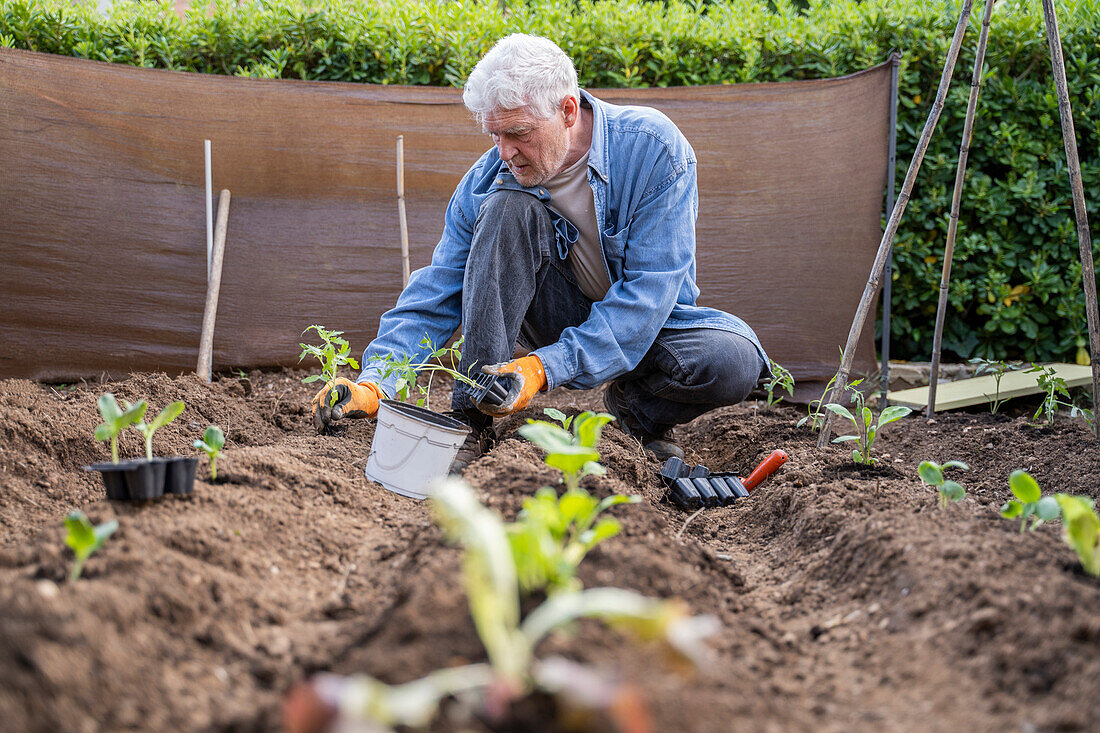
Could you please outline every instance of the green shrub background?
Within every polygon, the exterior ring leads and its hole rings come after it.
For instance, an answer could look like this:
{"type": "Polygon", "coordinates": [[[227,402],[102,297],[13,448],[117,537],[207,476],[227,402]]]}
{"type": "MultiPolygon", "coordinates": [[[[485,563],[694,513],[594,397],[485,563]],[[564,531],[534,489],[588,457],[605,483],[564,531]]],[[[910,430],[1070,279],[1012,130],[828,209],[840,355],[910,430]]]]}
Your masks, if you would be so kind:
{"type": "MultiPolygon", "coordinates": [[[[0,0],[1,45],[133,65],[208,73],[375,83],[460,86],[477,59],[501,36],[521,30],[554,38],[577,63],[583,87],[692,85],[821,78],[846,74],[883,61],[891,49],[901,50],[897,177],[900,186],[935,93],[961,3],[938,0],[840,0],[797,3],[738,0],[645,2],[640,0],[494,2],[409,0],[228,3],[194,9],[180,20],[168,4],[118,2],[109,14],[58,0],[0,0]]],[[[1005,0],[996,4],[963,200],[944,341],[944,359],[982,357],[1075,361],[1087,341],[1078,246],[1040,2],[1005,0]]],[[[981,10],[977,3],[948,100],[896,239],[892,304],[892,357],[929,359],[942,255],[981,10]]],[[[1090,220],[1100,237],[1100,0],[1057,3],[1090,220]]]]}

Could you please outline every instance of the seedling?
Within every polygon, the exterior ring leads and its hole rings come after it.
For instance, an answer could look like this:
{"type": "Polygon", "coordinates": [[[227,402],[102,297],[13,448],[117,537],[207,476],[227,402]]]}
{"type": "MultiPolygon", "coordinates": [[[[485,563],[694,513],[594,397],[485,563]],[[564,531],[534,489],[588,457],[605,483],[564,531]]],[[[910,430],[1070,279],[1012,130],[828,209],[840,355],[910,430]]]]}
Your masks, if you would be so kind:
{"type": "Polygon", "coordinates": [[[110,441],[112,461],[115,465],[119,462],[117,440],[118,436],[122,430],[141,420],[147,408],[147,404],[144,400],[132,405],[124,400],[125,409],[119,407],[113,393],[106,393],[98,398],[97,405],[98,409],[104,422],[96,427],[94,436],[97,441],[110,441]]]}
{"type": "Polygon", "coordinates": [[[1038,423],[1040,415],[1044,415],[1048,425],[1053,425],[1059,406],[1076,409],[1072,403],[1059,399],[1059,395],[1063,395],[1068,399],[1070,395],[1067,384],[1063,378],[1057,376],[1055,371],[1050,365],[1035,365],[1026,373],[1038,373],[1037,379],[1038,385],[1044,393],[1043,400],[1033,416],[1032,421],[1038,423]]]}
{"type": "Polygon", "coordinates": [[[211,425],[205,430],[202,440],[195,440],[193,445],[197,449],[201,450],[207,454],[209,458],[211,467],[211,481],[216,480],[216,460],[219,453],[225,443],[225,437],[221,428],[215,425],[211,425]]]}
{"type": "Polygon", "coordinates": [[[863,394],[854,388],[864,380],[860,379],[852,383],[846,388],[852,391],[851,399],[855,406],[858,418],[842,405],[835,403],[825,404],[825,409],[850,421],[856,429],[857,435],[844,435],[834,438],[832,442],[836,443],[856,441],[858,447],[851,452],[854,463],[871,466],[877,461],[870,454],[871,448],[881,428],[910,414],[911,408],[897,405],[886,407],[880,414],[876,423],[872,410],[865,405],[863,394]]]}
{"type": "Polygon", "coordinates": [[[995,392],[991,404],[991,414],[995,414],[1008,398],[1000,399],[1000,386],[1002,378],[1010,371],[1019,370],[1019,365],[1011,365],[1001,360],[991,360],[980,357],[971,358],[968,363],[976,365],[975,376],[987,374],[993,376],[995,385],[995,392]]]}
{"type": "Polygon", "coordinates": [[[573,416],[568,416],[559,410],[552,408],[544,408],[543,412],[552,419],[557,421],[561,424],[562,428],[568,431],[573,420],[573,416]]]}
{"type": "Polygon", "coordinates": [[[808,423],[812,432],[818,430],[823,426],[825,419],[825,412],[822,406],[826,398],[834,387],[838,375],[834,375],[827,383],[820,397],[809,402],[807,406],[807,416],[799,420],[796,426],[800,427],[808,423]]]}
{"type": "Polygon", "coordinates": [[[118,528],[118,522],[114,519],[94,527],[83,512],[76,510],[68,515],[65,520],[65,525],[67,529],[66,543],[74,552],[75,560],[69,576],[69,581],[74,582],[80,577],[86,560],[103,545],[107,538],[111,536],[118,528]]]}
{"type": "Polygon", "coordinates": [[[767,393],[767,397],[765,405],[765,410],[771,410],[769,409],[783,400],[782,396],[773,396],[776,389],[786,390],[789,396],[793,396],[793,392],[794,380],[792,375],[789,371],[773,360],[769,359],[769,363],[772,376],[762,384],[767,393]]]}
{"type": "MultiPolygon", "coordinates": [[[[312,356],[321,362],[321,374],[312,375],[303,379],[302,383],[310,383],[321,380],[328,384],[336,379],[339,368],[345,364],[355,369],[359,369],[359,362],[353,357],[349,356],[350,346],[346,339],[341,338],[343,331],[330,331],[319,325],[312,325],[302,332],[303,336],[311,330],[315,330],[324,343],[320,346],[303,343],[299,344],[303,350],[299,358],[299,364],[307,356],[312,356]]],[[[339,399],[336,390],[330,390],[330,404],[334,404],[339,399]]]]}
{"type": "Polygon", "coordinates": [[[925,460],[918,465],[918,473],[921,479],[929,485],[938,488],[939,498],[939,504],[941,508],[946,508],[949,502],[957,502],[965,497],[965,489],[957,482],[945,479],[944,474],[945,470],[952,467],[964,470],[969,470],[969,466],[962,461],[950,460],[941,465],[932,461],[925,460]]]}
{"type": "MultiPolygon", "coordinates": [[[[488,662],[436,670],[420,680],[393,686],[366,676],[318,679],[347,723],[368,722],[368,730],[392,730],[400,726],[428,728],[442,699],[479,694],[487,715],[501,717],[510,703],[540,689],[552,694],[560,691],[560,675],[549,674],[551,666],[535,658],[535,651],[546,636],[583,618],[599,618],[609,625],[626,628],[644,638],[660,640],[679,657],[699,665],[703,655],[702,640],[718,629],[714,617],[690,617],[682,602],[655,600],[621,588],[602,588],[554,594],[521,620],[517,573],[504,525],[499,515],[479,503],[472,489],[461,480],[451,478],[438,481],[431,490],[431,508],[436,521],[450,540],[463,545],[463,580],[474,625],[487,652],[488,662]]],[[[573,675],[585,667],[575,665],[571,669],[573,675]]]]}
{"type": "Polygon", "coordinates": [[[1060,511],[1059,503],[1053,496],[1042,497],[1040,488],[1036,480],[1024,470],[1018,469],[1010,474],[1009,480],[1010,488],[1016,499],[1010,500],[1001,507],[1000,514],[1006,518],[1021,517],[1020,533],[1026,529],[1028,517],[1033,520],[1029,531],[1033,531],[1044,523],[1058,518],[1060,511]]]}
{"type": "Polygon", "coordinates": [[[1076,552],[1085,572],[1095,577],[1100,577],[1100,519],[1095,510],[1095,501],[1089,496],[1070,496],[1063,493],[1059,493],[1054,496],[1062,512],[1065,542],[1076,552]]]}
{"type": "Polygon", "coordinates": [[[611,414],[586,411],[575,417],[570,425],[572,430],[544,421],[530,420],[518,430],[521,435],[547,452],[545,463],[560,470],[567,490],[575,490],[579,485],[580,479],[588,475],[604,475],[607,471],[598,462],[600,455],[596,449],[603,427],[615,419],[611,414]]]}
{"type": "Polygon", "coordinates": [[[392,354],[371,356],[371,360],[381,362],[384,366],[383,379],[397,375],[395,386],[398,398],[403,401],[407,400],[411,391],[415,387],[420,393],[415,405],[426,408],[430,403],[430,391],[435,374],[439,372],[450,374],[456,381],[460,381],[472,387],[478,386],[474,380],[459,371],[458,366],[462,358],[461,347],[464,342],[464,335],[453,345],[436,348],[429,337],[425,335],[419,345],[429,353],[419,362],[413,363],[411,358],[406,355],[399,358],[392,354]],[[429,374],[426,386],[418,383],[419,376],[425,373],[429,374]],[[449,367],[444,364],[449,363],[449,367]]]}
{"type": "Polygon", "coordinates": [[[600,500],[581,489],[568,490],[559,499],[556,490],[543,486],[534,496],[524,499],[517,521],[506,526],[522,592],[527,593],[545,589],[550,594],[581,589],[581,584],[576,578],[576,569],[589,550],[604,540],[617,535],[621,530],[620,522],[610,517],[597,518],[602,512],[616,505],[639,503],[641,496],[612,495],[600,500]]]}
{"type": "Polygon", "coordinates": [[[147,425],[143,420],[134,425],[134,429],[143,435],[145,443],[146,460],[152,460],[152,437],[155,432],[177,418],[185,408],[184,402],[176,401],[171,403],[166,407],[147,425]]]}

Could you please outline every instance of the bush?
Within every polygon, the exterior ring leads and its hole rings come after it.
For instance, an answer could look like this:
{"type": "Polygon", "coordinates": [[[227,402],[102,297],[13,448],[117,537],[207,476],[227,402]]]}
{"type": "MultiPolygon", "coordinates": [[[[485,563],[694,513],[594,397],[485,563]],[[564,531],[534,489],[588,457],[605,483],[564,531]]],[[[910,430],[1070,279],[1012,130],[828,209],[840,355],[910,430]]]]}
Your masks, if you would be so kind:
{"type": "MultiPolygon", "coordinates": [[[[0,0],[0,44],[132,65],[210,73],[375,83],[460,86],[477,59],[501,36],[518,30],[553,37],[575,60],[585,87],[668,86],[819,78],[847,74],[884,60],[891,49],[902,49],[897,180],[900,186],[937,85],[960,4],[911,0],[818,0],[806,3],[748,1],[534,0],[507,3],[429,0],[335,0],[319,6],[298,0],[235,4],[219,0],[211,12],[201,3],[180,20],[168,4],[117,3],[109,14],[58,0],[0,0]]],[[[944,341],[945,358],[985,357],[1036,360],[1074,360],[1087,341],[1078,247],[1042,16],[1038,3],[1009,0],[996,5],[963,200],[944,341]]],[[[896,239],[892,322],[893,354],[903,359],[929,357],[942,254],[981,9],[978,5],[945,109],[896,239]]],[[[1100,4],[1098,0],[1059,3],[1061,30],[1090,217],[1098,221],[1100,178],[1100,4]]]]}

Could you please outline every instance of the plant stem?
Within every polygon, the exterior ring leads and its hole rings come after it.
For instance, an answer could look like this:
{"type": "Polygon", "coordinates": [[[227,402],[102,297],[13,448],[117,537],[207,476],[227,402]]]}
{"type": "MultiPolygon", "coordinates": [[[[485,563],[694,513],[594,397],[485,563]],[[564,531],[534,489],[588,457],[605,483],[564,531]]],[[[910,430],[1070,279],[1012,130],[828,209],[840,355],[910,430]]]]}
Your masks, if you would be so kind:
{"type": "Polygon", "coordinates": [[[111,449],[112,461],[115,465],[119,463],[118,454],[117,439],[117,435],[111,437],[111,449]]]}
{"type": "Polygon", "coordinates": [[[147,460],[151,461],[153,456],[152,455],[151,441],[152,439],[152,433],[148,433],[145,438],[146,455],[147,460]]]}
{"type": "Polygon", "coordinates": [[[211,465],[211,481],[216,480],[216,474],[217,476],[216,467],[216,455],[210,457],[211,465]]]}
{"type": "Polygon", "coordinates": [[[69,582],[74,583],[80,577],[84,563],[86,559],[79,556],[77,556],[69,576],[69,582]]]}

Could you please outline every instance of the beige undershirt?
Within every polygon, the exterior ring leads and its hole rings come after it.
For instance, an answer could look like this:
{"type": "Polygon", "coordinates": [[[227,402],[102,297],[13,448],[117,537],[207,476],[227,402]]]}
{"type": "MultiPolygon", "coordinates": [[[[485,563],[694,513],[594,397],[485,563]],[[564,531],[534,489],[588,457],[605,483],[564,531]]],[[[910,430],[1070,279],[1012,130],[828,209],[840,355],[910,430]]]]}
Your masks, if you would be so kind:
{"type": "Polygon", "coordinates": [[[544,184],[551,198],[550,208],[571,222],[579,232],[578,240],[571,248],[568,259],[581,291],[594,302],[602,300],[611,286],[607,273],[595,214],[593,191],[588,182],[587,170],[589,154],[585,153],[579,160],[544,184]]]}

